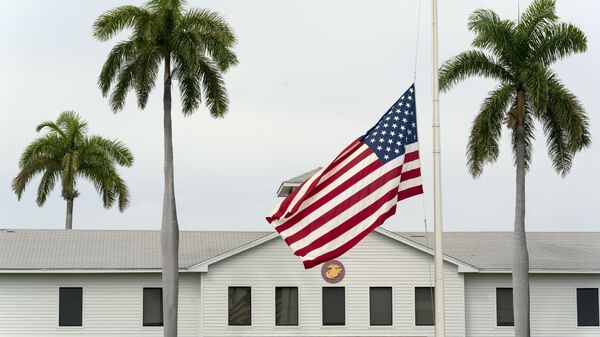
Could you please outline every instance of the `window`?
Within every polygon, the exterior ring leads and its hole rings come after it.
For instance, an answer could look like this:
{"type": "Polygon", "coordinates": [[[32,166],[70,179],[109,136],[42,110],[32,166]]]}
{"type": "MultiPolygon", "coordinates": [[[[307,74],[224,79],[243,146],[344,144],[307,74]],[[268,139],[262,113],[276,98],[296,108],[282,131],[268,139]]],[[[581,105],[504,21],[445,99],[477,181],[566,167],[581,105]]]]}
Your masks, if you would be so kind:
{"type": "Polygon", "coordinates": [[[298,326],[298,287],[275,287],[275,299],[276,325],[281,326],[298,326]]]}
{"type": "Polygon", "coordinates": [[[251,325],[251,287],[228,287],[228,324],[232,326],[242,326],[251,325]]]}
{"type": "Polygon", "coordinates": [[[371,287],[370,290],[369,307],[370,305],[370,325],[379,326],[392,325],[392,287],[371,287]]]}
{"type": "Polygon", "coordinates": [[[497,326],[514,326],[513,300],[513,293],[512,288],[496,288],[496,306],[497,326]]]}
{"type": "Polygon", "coordinates": [[[434,325],[434,287],[415,287],[415,324],[418,326],[429,326],[434,325]]]}
{"type": "Polygon", "coordinates": [[[577,326],[600,326],[599,317],[599,301],[598,288],[577,288],[577,326]]]}
{"type": "Polygon", "coordinates": [[[162,288],[143,288],[143,326],[163,326],[163,311],[162,292],[162,288]]]}
{"type": "Polygon", "coordinates": [[[61,287],[59,290],[59,326],[82,326],[83,297],[82,299],[83,292],[81,287],[61,287]]]}
{"type": "Polygon", "coordinates": [[[345,325],[345,287],[323,287],[322,292],[322,323],[324,326],[331,325],[345,325]]]}

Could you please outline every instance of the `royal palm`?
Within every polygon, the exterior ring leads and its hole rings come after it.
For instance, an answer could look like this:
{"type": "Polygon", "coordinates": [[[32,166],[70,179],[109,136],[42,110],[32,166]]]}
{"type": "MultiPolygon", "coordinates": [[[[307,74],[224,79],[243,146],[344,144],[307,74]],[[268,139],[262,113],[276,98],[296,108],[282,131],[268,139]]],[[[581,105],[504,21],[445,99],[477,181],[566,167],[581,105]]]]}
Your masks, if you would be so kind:
{"type": "Polygon", "coordinates": [[[171,109],[171,98],[172,82],[177,82],[184,116],[193,113],[204,102],[212,116],[216,118],[223,117],[228,108],[228,99],[222,74],[238,62],[232,49],[236,41],[232,30],[219,14],[206,10],[187,8],[183,0],[153,0],[140,7],[134,6],[117,7],[100,16],[94,24],[94,36],[101,41],[106,41],[125,29],[132,31],[129,38],[116,44],[110,52],[97,81],[104,96],[110,95],[110,103],[115,112],[123,109],[127,93],[135,91],[139,108],[144,110],[162,65],[164,149],[164,192],[161,231],[161,238],[163,266],[162,280],[163,284],[164,336],[173,337],[177,335],[178,273],[178,256],[179,234],[175,201],[171,109]]]}
{"type": "Polygon", "coordinates": [[[104,207],[110,208],[116,200],[120,211],[124,211],[129,202],[129,190],[117,170],[117,166],[131,166],[133,162],[133,156],[127,147],[117,140],[111,140],[98,136],[87,136],[87,123],[81,119],[76,113],[68,111],[62,113],[55,122],[49,121],[37,125],[36,132],[47,131],[44,135],[34,140],[23,152],[19,164],[20,171],[13,181],[12,188],[20,200],[27,185],[36,175],[41,174],[41,178],[37,192],[37,203],[40,207],[45,203],[50,193],[59,182],[61,190],[61,195],[67,204],[66,220],[65,229],[72,229],[73,208],[74,201],[79,195],[77,188],[78,179],[83,178],[91,181],[102,198],[104,207]]]}
{"type": "Polygon", "coordinates": [[[443,64],[440,73],[440,90],[448,90],[458,82],[472,76],[480,76],[496,80],[499,84],[484,100],[472,126],[467,149],[468,169],[475,178],[482,173],[484,164],[495,162],[499,154],[499,143],[503,124],[509,129],[516,171],[516,196],[513,256],[513,291],[516,337],[529,337],[529,264],[525,230],[525,175],[531,163],[535,121],[539,122],[545,135],[549,156],[556,171],[563,177],[569,172],[575,153],[590,145],[587,117],[583,107],[574,94],[568,90],[551,68],[553,63],[572,54],[586,51],[586,38],[583,32],[574,25],[558,21],[553,0],[537,0],[530,5],[517,21],[503,20],[494,11],[479,9],[469,17],[469,29],[476,34],[472,44],[475,49],[460,53],[443,64]]]}

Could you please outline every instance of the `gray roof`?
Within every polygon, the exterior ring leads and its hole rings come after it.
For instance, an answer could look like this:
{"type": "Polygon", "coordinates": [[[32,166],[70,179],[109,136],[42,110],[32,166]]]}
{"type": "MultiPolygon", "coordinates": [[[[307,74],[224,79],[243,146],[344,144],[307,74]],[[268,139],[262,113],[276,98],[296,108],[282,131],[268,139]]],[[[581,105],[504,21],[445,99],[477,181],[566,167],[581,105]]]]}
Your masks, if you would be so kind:
{"type": "MultiPolygon", "coordinates": [[[[600,271],[600,232],[528,232],[527,241],[530,260],[530,270],[583,271],[600,271]]],[[[481,270],[503,270],[510,271],[513,232],[445,232],[443,236],[444,241],[444,253],[454,258],[476,267],[481,270]]],[[[424,233],[396,233],[416,242],[433,247],[434,235],[430,232],[426,240],[424,233]]]]}
{"type": "MultiPolygon", "coordinates": [[[[160,232],[145,230],[39,230],[17,229],[15,230],[0,230],[0,269],[157,269],[161,269],[160,240],[160,232]]],[[[236,248],[270,234],[270,232],[189,231],[180,231],[180,268],[186,268],[236,248]]]]}
{"type": "MultiPolygon", "coordinates": [[[[160,232],[147,230],[38,230],[24,229],[6,230],[0,229],[0,270],[38,270],[85,269],[128,270],[161,269],[160,249],[160,232]]],[[[530,269],[535,270],[578,271],[600,271],[600,232],[532,232],[527,234],[530,257],[530,269]]],[[[512,232],[445,232],[444,237],[444,250],[447,255],[482,270],[509,271],[511,263],[512,232]]],[[[271,234],[271,232],[213,231],[182,231],[180,238],[180,268],[187,268],[245,245],[271,234]]],[[[430,232],[428,239],[421,233],[403,233],[395,233],[420,244],[433,246],[433,237],[430,232]]]]}

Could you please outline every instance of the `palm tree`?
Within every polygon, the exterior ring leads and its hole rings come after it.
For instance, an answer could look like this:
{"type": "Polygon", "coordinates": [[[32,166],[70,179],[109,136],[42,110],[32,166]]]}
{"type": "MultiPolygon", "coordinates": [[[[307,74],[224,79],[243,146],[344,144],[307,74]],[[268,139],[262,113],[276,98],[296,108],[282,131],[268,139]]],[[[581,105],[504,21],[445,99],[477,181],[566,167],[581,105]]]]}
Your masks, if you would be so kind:
{"type": "Polygon", "coordinates": [[[236,42],[232,29],[219,14],[203,9],[188,9],[183,0],[152,0],[141,6],[123,6],[115,8],[101,15],[94,24],[94,36],[101,41],[106,41],[125,29],[131,30],[131,34],[127,40],[117,43],[110,52],[99,76],[98,84],[104,96],[110,95],[110,102],[114,113],[122,109],[129,91],[135,91],[139,108],[144,109],[151,91],[155,84],[161,63],[163,64],[164,160],[164,190],[161,237],[163,271],[164,335],[173,337],[177,336],[178,272],[178,256],[179,234],[175,201],[171,109],[171,91],[172,81],[177,79],[184,115],[189,115],[199,108],[202,98],[213,118],[222,118],[228,109],[228,98],[222,74],[239,61],[232,50],[236,42]]]}
{"type": "Polygon", "coordinates": [[[116,200],[121,212],[125,210],[129,202],[129,192],[125,183],[117,171],[117,166],[123,166],[130,167],[133,163],[133,157],[129,149],[119,141],[106,139],[100,136],[87,136],[87,123],[80,118],[75,112],[67,111],[60,114],[56,121],[46,121],[37,126],[36,131],[49,130],[46,134],[34,140],[22,153],[19,164],[20,171],[13,180],[12,187],[20,201],[27,184],[38,174],[42,175],[37,193],[37,204],[42,207],[59,179],[60,180],[62,197],[67,201],[66,221],[65,228],[71,230],[74,199],[78,197],[79,193],[76,188],[78,178],[85,178],[93,183],[97,191],[102,197],[104,208],[110,208],[116,200]]]}
{"type": "Polygon", "coordinates": [[[525,230],[525,176],[531,162],[534,133],[534,120],[538,120],[542,126],[546,138],[549,156],[557,173],[564,176],[569,172],[575,153],[590,145],[590,135],[588,129],[588,119],[583,107],[573,93],[569,91],[550,67],[553,63],[572,54],[583,52],[587,49],[587,41],[583,32],[572,24],[558,22],[554,0],[535,0],[524,12],[517,22],[501,19],[494,11],[481,9],[477,10],[470,16],[468,26],[475,35],[472,45],[475,49],[463,52],[451,58],[442,65],[440,72],[440,89],[446,91],[459,82],[471,76],[480,76],[496,80],[499,84],[484,101],[473,123],[467,149],[468,169],[475,178],[482,173],[484,164],[495,162],[499,154],[499,143],[503,122],[511,133],[513,154],[516,167],[516,197],[513,252],[513,292],[515,323],[515,336],[520,337],[529,336],[529,262],[525,230]]]}

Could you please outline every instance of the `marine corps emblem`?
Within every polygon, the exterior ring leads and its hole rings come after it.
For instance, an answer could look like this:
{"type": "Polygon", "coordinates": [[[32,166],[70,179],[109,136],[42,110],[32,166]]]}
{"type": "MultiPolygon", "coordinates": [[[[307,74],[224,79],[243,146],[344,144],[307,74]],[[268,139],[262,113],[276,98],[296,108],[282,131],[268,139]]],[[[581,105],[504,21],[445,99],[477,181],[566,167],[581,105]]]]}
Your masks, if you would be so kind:
{"type": "Polygon", "coordinates": [[[323,264],[321,269],[321,273],[324,280],[329,283],[337,283],[341,281],[344,277],[345,273],[345,267],[340,261],[336,260],[332,260],[323,264]]]}

